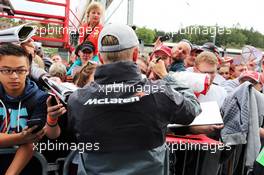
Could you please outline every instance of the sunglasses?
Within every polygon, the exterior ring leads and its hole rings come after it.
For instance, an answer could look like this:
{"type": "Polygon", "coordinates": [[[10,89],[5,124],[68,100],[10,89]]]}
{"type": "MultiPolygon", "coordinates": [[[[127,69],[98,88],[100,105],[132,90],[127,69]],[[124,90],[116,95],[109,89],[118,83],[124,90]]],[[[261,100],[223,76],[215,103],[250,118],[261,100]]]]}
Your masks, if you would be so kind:
{"type": "Polygon", "coordinates": [[[89,50],[83,50],[82,52],[85,54],[91,54],[93,52],[89,50]]]}

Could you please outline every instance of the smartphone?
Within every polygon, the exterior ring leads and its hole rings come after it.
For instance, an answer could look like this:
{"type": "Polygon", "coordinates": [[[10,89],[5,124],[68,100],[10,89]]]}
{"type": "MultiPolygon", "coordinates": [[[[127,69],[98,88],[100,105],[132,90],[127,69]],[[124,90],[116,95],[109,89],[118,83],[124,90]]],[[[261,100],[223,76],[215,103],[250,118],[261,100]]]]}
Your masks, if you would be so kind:
{"type": "Polygon", "coordinates": [[[49,93],[49,94],[51,97],[51,106],[54,106],[58,104],[56,97],[56,95],[52,93],[49,93]]]}
{"type": "Polygon", "coordinates": [[[36,133],[42,129],[45,125],[45,123],[42,119],[38,118],[36,119],[31,119],[27,121],[27,126],[30,128],[34,127],[32,126],[37,126],[37,128],[32,131],[32,133],[36,133]]]}
{"type": "Polygon", "coordinates": [[[163,42],[169,40],[171,38],[170,35],[167,34],[165,35],[161,37],[160,36],[160,41],[163,42]]]}

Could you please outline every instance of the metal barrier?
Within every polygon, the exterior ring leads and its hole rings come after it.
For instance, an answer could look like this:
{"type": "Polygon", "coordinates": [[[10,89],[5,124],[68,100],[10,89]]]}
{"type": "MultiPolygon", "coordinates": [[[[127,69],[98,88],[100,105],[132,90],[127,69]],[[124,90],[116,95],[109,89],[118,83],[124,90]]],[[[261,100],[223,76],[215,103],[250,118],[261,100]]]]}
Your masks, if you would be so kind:
{"type": "MultiPolygon", "coordinates": [[[[194,136],[196,137],[191,136],[187,137],[179,136],[179,138],[173,136],[168,136],[166,139],[167,144],[165,162],[164,175],[175,175],[177,174],[186,175],[187,166],[187,159],[188,155],[192,154],[188,150],[184,150],[184,155],[179,160],[178,154],[172,154],[170,149],[172,148],[167,145],[174,144],[182,144],[188,142],[183,142],[187,139],[189,143],[193,141],[196,143],[202,143],[202,142],[206,143],[204,139],[206,136],[194,136]],[[176,172],[176,161],[182,163],[181,170],[181,172],[176,172]]],[[[240,145],[231,152],[229,158],[224,165],[225,167],[221,165],[217,175],[222,175],[222,170],[224,175],[248,175],[251,170],[247,170],[245,166],[245,160],[244,149],[245,145],[240,145]]],[[[66,158],[58,158],[55,163],[48,163],[44,156],[38,152],[35,152],[33,156],[38,160],[41,165],[42,169],[42,175],[46,175],[50,172],[55,172],[56,175],[58,175],[59,168],[59,162],[63,162],[63,175],[69,175],[70,166],[75,156],[78,152],[72,150],[66,158]]],[[[194,167],[187,167],[190,168],[194,168],[192,175],[197,175],[200,173],[199,171],[201,152],[198,150],[194,151],[197,153],[194,157],[196,157],[194,167]]],[[[7,154],[12,154],[16,153],[17,148],[2,148],[0,151],[0,155],[7,154]]],[[[208,138],[207,142],[212,143],[220,143],[208,138]]]]}
{"type": "Polygon", "coordinates": [[[71,151],[70,153],[66,158],[64,164],[63,171],[63,175],[69,175],[69,173],[70,165],[75,156],[78,152],[79,151],[71,151]]]}
{"type": "Polygon", "coordinates": [[[209,138],[204,135],[200,135],[178,136],[172,136],[170,135],[166,137],[167,146],[168,145],[169,145],[171,150],[170,151],[170,175],[174,175],[178,174],[185,175],[187,174],[198,175],[199,173],[200,168],[202,165],[200,161],[202,156],[201,151],[195,146],[199,145],[203,145],[206,144],[211,145],[215,145],[222,144],[219,142],[209,138]],[[190,156],[192,158],[191,161],[192,162],[191,166],[187,167],[190,156]],[[184,148],[188,148],[189,149],[181,149],[182,147],[180,146],[184,146],[184,148]],[[193,151],[191,152],[190,153],[189,147],[193,151]]]}
{"type": "MultiPolygon", "coordinates": [[[[183,150],[183,148],[181,151],[174,152],[172,153],[170,149],[170,175],[204,175],[204,172],[201,170],[210,169],[210,165],[204,163],[201,159],[208,159],[208,154],[203,150],[199,150],[191,151],[187,149],[183,150]],[[188,162],[190,157],[193,158],[192,163],[188,162]]],[[[218,163],[218,167],[217,171],[209,173],[211,174],[216,173],[216,175],[250,175],[255,174],[255,166],[253,169],[245,166],[245,151],[246,145],[238,145],[234,146],[233,145],[231,150],[225,152],[221,151],[218,152],[222,159],[223,153],[225,154],[225,159],[220,160],[220,156],[215,155],[215,160],[214,161],[219,159],[218,163]]],[[[168,145],[175,144],[175,145],[195,143],[198,144],[214,144],[221,143],[217,141],[213,140],[203,135],[174,136],[169,135],[171,136],[167,136],[166,141],[168,145]]],[[[263,175],[264,167],[260,167],[261,175],[263,175]]],[[[259,173],[256,175],[260,175],[259,173]]]]}
{"type": "MultiPolygon", "coordinates": [[[[38,152],[35,152],[33,156],[38,159],[38,160],[40,163],[42,167],[42,175],[47,175],[48,169],[48,163],[43,155],[38,152]]],[[[7,154],[12,154],[16,153],[17,149],[18,148],[1,148],[0,151],[0,155],[7,154]]]]}

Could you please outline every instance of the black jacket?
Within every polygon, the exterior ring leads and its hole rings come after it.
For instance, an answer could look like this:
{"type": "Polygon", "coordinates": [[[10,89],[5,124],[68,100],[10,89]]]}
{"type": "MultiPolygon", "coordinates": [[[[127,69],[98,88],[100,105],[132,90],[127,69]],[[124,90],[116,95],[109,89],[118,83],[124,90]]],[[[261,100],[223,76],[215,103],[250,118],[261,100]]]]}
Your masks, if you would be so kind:
{"type": "Polygon", "coordinates": [[[161,146],[165,141],[165,135],[167,124],[172,123],[184,124],[186,125],[192,122],[195,117],[201,112],[200,106],[195,97],[190,90],[182,85],[171,77],[166,77],[165,80],[153,81],[142,79],[137,65],[132,62],[118,62],[98,67],[95,73],[95,82],[90,85],[76,91],[70,96],[68,103],[69,124],[72,130],[76,135],[78,142],[91,143],[99,143],[100,149],[97,151],[104,152],[146,150],[161,146]]]}

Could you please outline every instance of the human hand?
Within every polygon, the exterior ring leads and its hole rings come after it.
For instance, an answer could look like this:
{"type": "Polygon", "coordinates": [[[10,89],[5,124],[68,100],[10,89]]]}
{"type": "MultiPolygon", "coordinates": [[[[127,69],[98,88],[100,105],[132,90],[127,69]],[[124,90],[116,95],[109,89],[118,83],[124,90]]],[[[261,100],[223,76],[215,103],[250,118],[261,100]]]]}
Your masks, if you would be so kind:
{"type": "Polygon", "coordinates": [[[260,137],[263,138],[264,138],[264,128],[260,128],[260,137]]]}
{"type": "Polygon", "coordinates": [[[55,96],[53,96],[55,97],[49,96],[47,100],[47,108],[48,116],[49,116],[53,118],[57,118],[67,112],[66,108],[63,106],[55,96]],[[56,98],[57,104],[58,105],[52,105],[51,98],[56,98]]]}
{"type": "Polygon", "coordinates": [[[23,131],[19,133],[19,135],[21,139],[21,144],[32,143],[37,142],[42,139],[42,138],[45,134],[45,133],[44,129],[42,129],[36,133],[33,133],[33,131],[39,126],[34,125],[36,126],[34,126],[30,128],[27,125],[23,130],[23,131]]]}
{"type": "Polygon", "coordinates": [[[158,46],[162,45],[162,41],[160,41],[160,36],[159,36],[156,41],[155,41],[153,50],[155,50],[158,46]]]}
{"type": "Polygon", "coordinates": [[[153,59],[150,63],[149,65],[151,70],[160,78],[162,79],[163,78],[168,74],[166,68],[164,61],[160,59],[153,59]]]}
{"type": "Polygon", "coordinates": [[[27,53],[32,55],[33,57],[35,54],[35,47],[33,43],[35,41],[32,39],[30,39],[24,43],[21,43],[21,47],[26,50],[27,53]]]}
{"type": "Polygon", "coordinates": [[[223,128],[225,126],[221,124],[222,125],[208,125],[192,126],[190,128],[191,132],[195,134],[209,134],[216,131],[217,130],[219,130],[223,128]]]}
{"type": "Polygon", "coordinates": [[[247,65],[247,69],[250,71],[255,71],[257,64],[256,63],[256,59],[254,57],[250,57],[246,64],[247,65]]]}

